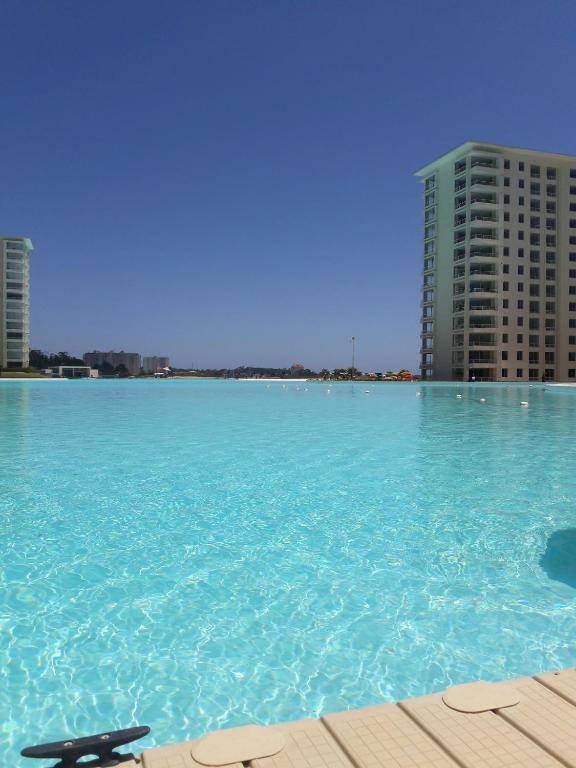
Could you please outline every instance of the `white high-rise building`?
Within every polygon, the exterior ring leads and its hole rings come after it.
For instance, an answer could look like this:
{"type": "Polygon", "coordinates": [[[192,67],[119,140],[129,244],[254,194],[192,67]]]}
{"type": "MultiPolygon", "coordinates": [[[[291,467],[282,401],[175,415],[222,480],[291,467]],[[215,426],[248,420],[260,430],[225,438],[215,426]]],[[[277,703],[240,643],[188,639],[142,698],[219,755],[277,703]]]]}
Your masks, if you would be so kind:
{"type": "Polygon", "coordinates": [[[11,369],[26,368],[29,364],[29,253],[34,249],[29,238],[0,236],[0,367],[11,369]]]}
{"type": "Polygon", "coordinates": [[[423,378],[439,380],[550,381],[576,381],[576,157],[491,144],[467,141],[417,171],[424,184],[424,221],[421,338],[421,369],[423,378]]]}

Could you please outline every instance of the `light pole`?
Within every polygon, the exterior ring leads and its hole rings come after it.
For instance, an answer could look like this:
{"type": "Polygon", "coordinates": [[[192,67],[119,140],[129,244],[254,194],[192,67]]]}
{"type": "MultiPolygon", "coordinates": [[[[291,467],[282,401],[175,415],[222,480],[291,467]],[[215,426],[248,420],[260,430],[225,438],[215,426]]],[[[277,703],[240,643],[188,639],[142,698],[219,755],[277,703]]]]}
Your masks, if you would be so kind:
{"type": "Polygon", "coordinates": [[[355,343],[356,339],[354,335],[351,337],[352,349],[352,361],[351,376],[351,380],[354,380],[355,370],[355,343]]]}

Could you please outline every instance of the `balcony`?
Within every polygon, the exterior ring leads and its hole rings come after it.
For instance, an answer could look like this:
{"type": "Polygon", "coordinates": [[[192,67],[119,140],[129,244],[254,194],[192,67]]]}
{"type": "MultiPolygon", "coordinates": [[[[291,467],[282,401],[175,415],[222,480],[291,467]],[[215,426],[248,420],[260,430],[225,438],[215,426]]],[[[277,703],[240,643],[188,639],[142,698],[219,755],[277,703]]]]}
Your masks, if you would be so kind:
{"type": "Polygon", "coordinates": [[[469,322],[469,329],[472,330],[481,329],[496,328],[497,326],[496,317],[483,317],[477,316],[475,317],[470,317],[469,322]]]}
{"type": "Polygon", "coordinates": [[[496,363],[496,359],[495,352],[491,351],[469,351],[469,359],[468,361],[470,365],[477,365],[479,364],[484,365],[489,364],[493,365],[496,363]]]}
{"type": "Polygon", "coordinates": [[[454,199],[456,200],[454,206],[456,210],[462,208],[466,206],[466,198],[465,196],[454,199]]]}
{"type": "Polygon", "coordinates": [[[466,170],[467,165],[465,160],[460,162],[455,163],[454,172],[455,176],[460,175],[460,174],[465,172],[466,170]]]}
{"type": "Polygon", "coordinates": [[[453,273],[453,279],[456,280],[460,280],[465,278],[465,270],[464,266],[459,266],[454,268],[453,273]]]}
{"type": "Polygon", "coordinates": [[[476,210],[471,213],[470,219],[471,223],[476,222],[481,222],[498,223],[498,217],[496,213],[492,211],[488,210],[476,210]]]}
{"type": "Polygon", "coordinates": [[[465,248],[458,248],[454,250],[453,260],[456,262],[461,260],[465,258],[466,253],[465,248]]]}
{"type": "Polygon", "coordinates": [[[470,201],[471,205],[474,209],[478,209],[482,207],[486,207],[490,210],[493,210],[498,207],[498,202],[497,195],[493,193],[481,192],[475,192],[471,194],[470,201]]]}
{"type": "Polygon", "coordinates": [[[475,264],[470,266],[470,277],[479,276],[496,276],[497,272],[496,265],[492,264],[483,265],[479,265],[475,264]]]}
{"type": "Polygon", "coordinates": [[[464,242],[466,239],[466,235],[465,231],[459,231],[454,234],[454,243],[457,244],[464,242]]]}
{"type": "Polygon", "coordinates": [[[471,177],[471,190],[474,191],[480,189],[484,189],[498,186],[498,180],[496,176],[492,175],[480,175],[476,174],[471,177]]]}
{"type": "Polygon", "coordinates": [[[456,193],[466,189],[466,181],[465,179],[462,179],[455,181],[454,188],[454,192],[456,193]]]}
{"type": "Polygon", "coordinates": [[[474,294],[481,293],[483,294],[488,293],[497,293],[497,287],[495,281],[489,281],[473,280],[475,281],[470,281],[469,292],[474,294]]]}
{"type": "Polygon", "coordinates": [[[469,299],[469,312],[496,312],[496,300],[488,298],[483,299],[477,298],[469,299]]]}
{"type": "Polygon", "coordinates": [[[497,162],[496,158],[486,157],[472,157],[471,162],[471,168],[476,169],[488,169],[493,170],[497,168],[497,162]]]}
{"type": "Polygon", "coordinates": [[[498,235],[496,229],[481,228],[473,228],[470,232],[470,239],[471,243],[476,243],[486,241],[494,241],[498,240],[498,235]]]}
{"type": "Polygon", "coordinates": [[[470,258],[481,258],[485,257],[489,258],[493,258],[497,257],[497,252],[495,248],[485,247],[472,247],[470,250],[470,258]]]}
{"type": "Polygon", "coordinates": [[[454,227],[460,227],[466,224],[466,216],[465,214],[463,215],[456,215],[454,218],[454,227]]]}
{"type": "Polygon", "coordinates": [[[493,347],[497,344],[495,334],[470,334],[469,339],[469,347],[493,347]]]}

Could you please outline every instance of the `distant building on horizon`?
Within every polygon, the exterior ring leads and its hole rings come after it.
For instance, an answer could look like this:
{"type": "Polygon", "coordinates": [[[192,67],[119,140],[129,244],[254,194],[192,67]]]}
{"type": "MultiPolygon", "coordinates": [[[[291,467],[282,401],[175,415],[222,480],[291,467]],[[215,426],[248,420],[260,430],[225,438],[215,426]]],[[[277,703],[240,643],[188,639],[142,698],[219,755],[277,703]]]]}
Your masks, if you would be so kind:
{"type": "Polygon", "coordinates": [[[29,364],[29,253],[34,249],[30,238],[15,236],[0,236],[0,367],[11,369],[27,368],[29,364]]]}
{"type": "Polygon", "coordinates": [[[444,380],[533,381],[576,381],[576,157],[469,140],[431,162],[417,172],[423,183],[423,240],[421,338],[421,370],[423,379],[444,380]]]}
{"type": "Polygon", "coordinates": [[[170,367],[169,357],[161,356],[144,356],[142,362],[142,367],[145,372],[155,372],[162,369],[170,367]]]}
{"type": "Polygon", "coordinates": [[[139,375],[141,366],[141,358],[139,353],[127,352],[122,351],[118,352],[112,351],[105,352],[99,351],[84,353],[83,357],[84,363],[92,368],[97,368],[106,363],[115,368],[123,365],[131,375],[139,375]]]}

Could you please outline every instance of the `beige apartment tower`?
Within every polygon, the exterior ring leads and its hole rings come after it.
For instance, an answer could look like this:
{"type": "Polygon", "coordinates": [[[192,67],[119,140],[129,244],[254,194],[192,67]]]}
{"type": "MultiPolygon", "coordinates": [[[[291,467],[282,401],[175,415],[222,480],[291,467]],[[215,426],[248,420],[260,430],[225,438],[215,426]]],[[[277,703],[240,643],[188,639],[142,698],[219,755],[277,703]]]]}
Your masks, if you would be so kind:
{"type": "Polygon", "coordinates": [[[29,238],[14,236],[15,237],[0,236],[0,367],[10,369],[26,368],[29,364],[29,253],[34,249],[29,238]]]}
{"type": "Polygon", "coordinates": [[[478,142],[467,141],[416,172],[424,184],[423,282],[421,324],[421,377],[432,380],[542,381],[576,381],[576,157],[478,142]]]}

